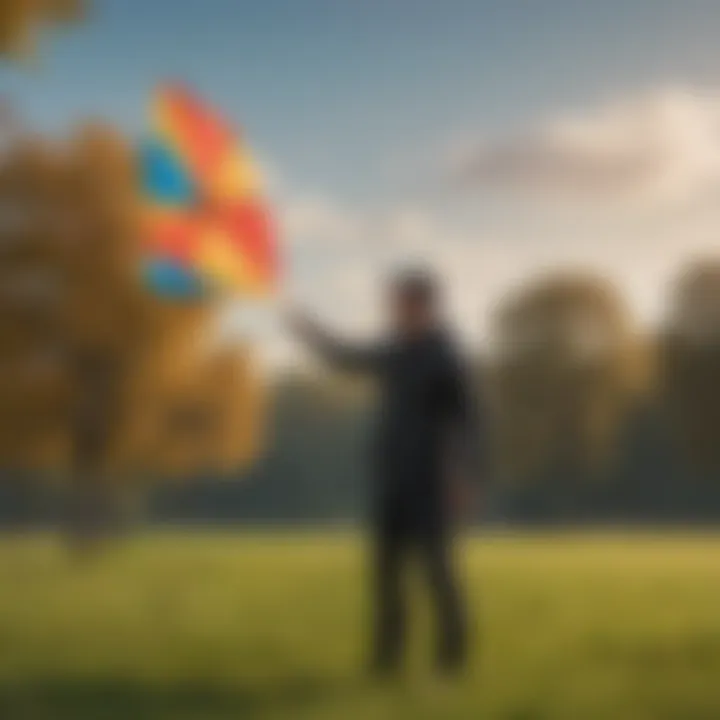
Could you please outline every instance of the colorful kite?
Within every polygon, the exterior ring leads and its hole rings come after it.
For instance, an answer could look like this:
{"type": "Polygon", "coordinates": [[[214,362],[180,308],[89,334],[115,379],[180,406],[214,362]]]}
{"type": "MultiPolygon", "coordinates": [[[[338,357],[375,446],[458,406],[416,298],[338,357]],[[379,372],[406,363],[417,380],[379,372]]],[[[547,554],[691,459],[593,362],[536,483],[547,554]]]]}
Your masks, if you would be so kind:
{"type": "Polygon", "coordinates": [[[153,111],[153,134],[141,150],[141,171],[147,206],[146,210],[144,276],[149,287],[160,295],[180,299],[198,299],[217,294],[265,296],[273,292],[279,274],[276,244],[269,210],[261,195],[258,176],[245,147],[237,141],[225,123],[186,89],[178,86],[164,86],[156,95],[153,111]]]}

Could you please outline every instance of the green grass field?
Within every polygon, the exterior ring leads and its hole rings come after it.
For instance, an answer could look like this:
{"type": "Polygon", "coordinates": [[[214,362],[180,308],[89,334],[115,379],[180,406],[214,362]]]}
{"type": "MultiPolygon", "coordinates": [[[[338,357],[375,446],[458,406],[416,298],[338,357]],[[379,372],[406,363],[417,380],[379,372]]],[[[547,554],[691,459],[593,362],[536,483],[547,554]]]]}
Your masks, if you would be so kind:
{"type": "MultiPolygon", "coordinates": [[[[450,720],[717,720],[720,716],[720,537],[617,535],[489,537],[469,542],[465,557],[472,608],[479,625],[473,671],[454,687],[430,680],[428,633],[418,632],[406,678],[395,687],[375,687],[362,674],[367,611],[362,543],[350,535],[157,534],[124,541],[91,566],[75,566],[49,536],[0,540],[0,718],[7,720],[69,719],[74,720],[215,720],[220,718],[450,720]]],[[[417,615],[420,630],[427,626],[427,607],[418,602],[417,615]]]]}

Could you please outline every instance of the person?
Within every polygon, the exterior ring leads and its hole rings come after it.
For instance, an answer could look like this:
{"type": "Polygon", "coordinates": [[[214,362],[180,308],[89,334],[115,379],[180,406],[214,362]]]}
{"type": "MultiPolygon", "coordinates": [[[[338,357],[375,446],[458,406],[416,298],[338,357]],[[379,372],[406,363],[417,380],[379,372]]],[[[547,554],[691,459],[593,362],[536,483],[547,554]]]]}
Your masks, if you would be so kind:
{"type": "Polygon", "coordinates": [[[464,668],[468,652],[467,620],[453,564],[453,541],[459,488],[469,489],[471,478],[480,479],[485,459],[482,424],[476,395],[442,315],[440,288],[431,273],[423,270],[405,270],[390,281],[388,297],[389,331],[385,339],[364,346],[352,345],[336,339],[308,315],[296,311],[290,314],[291,328],[310,348],[335,367],[372,374],[379,384],[381,403],[373,457],[374,478],[373,509],[375,594],[376,616],[372,670],[381,675],[391,674],[400,668],[404,647],[407,611],[402,578],[408,556],[419,556],[432,593],[438,626],[437,667],[440,671],[453,673],[464,668]]]}

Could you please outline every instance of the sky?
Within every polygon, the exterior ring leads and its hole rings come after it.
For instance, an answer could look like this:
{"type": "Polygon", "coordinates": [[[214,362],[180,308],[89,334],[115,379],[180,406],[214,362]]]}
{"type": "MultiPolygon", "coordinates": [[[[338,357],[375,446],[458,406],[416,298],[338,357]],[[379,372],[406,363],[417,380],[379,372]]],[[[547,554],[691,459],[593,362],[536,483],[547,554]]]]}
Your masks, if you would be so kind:
{"type": "MultiPolygon", "coordinates": [[[[285,294],[347,332],[370,332],[379,322],[375,288],[391,267],[417,261],[433,265],[445,276],[455,321],[470,344],[484,341],[493,311],[509,293],[540,273],[588,267],[615,281],[641,324],[659,322],[668,285],[695,256],[719,253],[717,196],[720,184],[720,3],[701,0],[442,0],[95,0],[87,25],[47,38],[37,68],[0,68],[0,94],[40,131],[61,134],[86,116],[110,118],[134,138],[144,134],[148,97],[157,82],[177,77],[189,83],[240,126],[266,172],[267,187],[281,222],[283,251],[287,260],[285,294]]],[[[236,305],[226,321],[230,329],[248,323],[246,315],[236,305]]],[[[277,355],[286,352],[273,329],[266,338],[277,355]]]]}

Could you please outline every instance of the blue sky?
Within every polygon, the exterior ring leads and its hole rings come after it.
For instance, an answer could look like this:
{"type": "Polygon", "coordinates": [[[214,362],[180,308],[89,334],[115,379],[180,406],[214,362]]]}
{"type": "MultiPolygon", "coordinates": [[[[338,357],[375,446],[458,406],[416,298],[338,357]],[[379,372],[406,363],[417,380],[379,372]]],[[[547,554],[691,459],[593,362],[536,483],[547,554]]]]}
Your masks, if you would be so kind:
{"type": "Polygon", "coordinates": [[[295,290],[318,308],[330,308],[340,321],[372,315],[364,302],[371,280],[388,261],[372,241],[401,252],[422,252],[448,273],[465,326],[473,327],[509,286],[537,271],[573,264],[590,264],[615,277],[645,317],[659,312],[662,282],[690,250],[714,251],[715,214],[699,201],[720,183],[720,115],[715,97],[720,87],[720,3],[700,0],[166,0],[95,0],[89,23],[46,42],[36,70],[0,69],[0,97],[7,97],[35,127],[60,132],[87,115],[111,118],[134,136],[142,134],[148,97],[155,83],[166,78],[186,79],[245,128],[254,149],[280,179],[295,290]],[[461,147],[480,180],[454,197],[443,163],[461,147]],[[639,209],[624,202],[630,196],[653,200],[639,209]],[[538,189],[554,191],[552,203],[537,202],[538,189]],[[591,207],[570,190],[591,189],[591,207]],[[625,173],[608,181],[608,173],[619,168],[625,173]],[[680,198],[683,209],[668,210],[680,198]]]}
{"type": "Polygon", "coordinates": [[[178,76],[192,82],[247,128],[254,144],[292,176],[375,201],[380,194],[410,192],[424,163],[455,135],[526,125],[560,107],[667,82],[715,83],[720,72],[720,3],[670,0],[442,0],[96,0],[90,23],[81,30],[60,35],[45,50],[42,66],[34,73],[2,72],[0,86],[40,127],[63,127],[86,113],[111,116],[135,133],[142,128],[147,94],[158,79],[178,76]]]}

